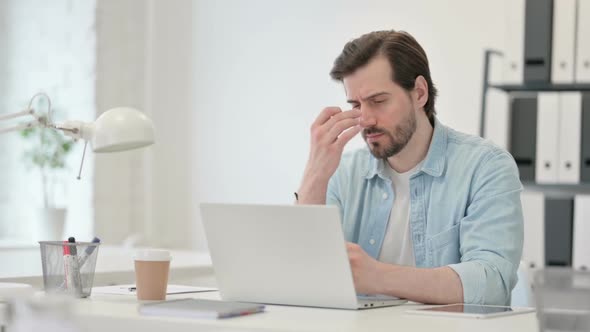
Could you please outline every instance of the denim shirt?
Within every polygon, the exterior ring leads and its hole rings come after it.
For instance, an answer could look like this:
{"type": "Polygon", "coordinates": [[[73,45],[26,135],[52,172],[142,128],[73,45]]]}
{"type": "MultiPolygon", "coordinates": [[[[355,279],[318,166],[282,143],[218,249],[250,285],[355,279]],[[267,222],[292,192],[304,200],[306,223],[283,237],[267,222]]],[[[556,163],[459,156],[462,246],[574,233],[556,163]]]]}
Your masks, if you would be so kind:
{"type": "MultiPolygon", "coordinates": [[[[523,219],[520,195],[522,188],[517,167],[511,155],[504,150],[481,138],[458,132],[441,124],[437,118],[428,152],[422,166],[410,179],[410,224],[416,267],[425,268],[448,266],[458,274],[462,283],[465,303],[509,305],[511,291],[517,283],[517,269],[521,258],[523,243],[523,219]]],[[[395,197],[391,182],[384,169],[385,161],[374,158],[367,147],[343,155],[339,167],[330,180],[327,193],[327,204],[339,206],[346,240],[358,244],[371,256],[376,259],[379,255],[395,197]]]]}

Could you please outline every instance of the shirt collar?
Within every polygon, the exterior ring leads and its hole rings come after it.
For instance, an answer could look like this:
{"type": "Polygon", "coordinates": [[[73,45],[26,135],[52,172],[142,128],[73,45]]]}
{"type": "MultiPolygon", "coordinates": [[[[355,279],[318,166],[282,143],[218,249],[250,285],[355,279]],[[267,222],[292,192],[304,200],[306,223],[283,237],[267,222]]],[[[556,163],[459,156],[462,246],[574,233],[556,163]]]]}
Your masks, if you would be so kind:
{"type": "MultiPolygon", "coordinates": [[[[446,153],[448,141],[448,128],[441,124],[439,120],[435,117],[434,130],[430,145],[427,154],[420,170],[434,177],[440,177],[443,173],[446,162],[446,153]]],[[[366,169],[366,179],[370,179],[377,175],[383,179],[389,179],[389,178],[385,170],[385,163],[381,160],[376,158],[371,154],[369,157],[366,169]]]]}

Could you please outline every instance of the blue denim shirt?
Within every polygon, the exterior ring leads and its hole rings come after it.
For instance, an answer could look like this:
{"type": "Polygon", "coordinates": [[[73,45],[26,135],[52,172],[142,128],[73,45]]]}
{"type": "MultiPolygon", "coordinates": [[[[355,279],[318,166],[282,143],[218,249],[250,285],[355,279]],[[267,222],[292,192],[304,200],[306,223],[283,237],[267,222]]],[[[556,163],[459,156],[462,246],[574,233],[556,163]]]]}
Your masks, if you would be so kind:
{"type": "MultiPolygon", "coordinates": [[[[459,275],[463,286],[464,302],[503,305],[509,305],[511,292],[517,281],[517,269],[521,258],[523,242],[523,219],[520,195],[522,188],[517,167],[511,155],[504,150],[481,138],[457,132],[435,120],[434,132],[427,155],[420,169],[410,179],[411,206],[410,211],[410,227],[416,266],[426,268],[449,266],[459,275]]],[[[358,244],[371,256],[376,259],[379,255],[395,197],[391,181],[384,170],[385,162],[374,158],[367,148],[344,154],[337,170],[330,180],[327,193],[327,204],[337,205],[340,210],[346,240],[358,244]]]]}

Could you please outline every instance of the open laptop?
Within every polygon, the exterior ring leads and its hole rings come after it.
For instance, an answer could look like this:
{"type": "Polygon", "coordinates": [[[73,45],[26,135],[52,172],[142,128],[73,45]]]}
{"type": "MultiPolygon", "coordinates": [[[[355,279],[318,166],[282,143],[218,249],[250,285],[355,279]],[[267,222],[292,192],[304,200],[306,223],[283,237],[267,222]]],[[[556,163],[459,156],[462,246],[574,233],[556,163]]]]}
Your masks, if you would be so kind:
{"type": "Polygon", "coordinates": [[[204,203],[200,205],[202,218],[215,273],[221,295],[224,300],[289,305],[352,309],[362,309],[398,305],[406,302],[406,300],[387,296],[357,296],[354,286],[338,209],[334,206],[312,205],[295,205],[289,206],[263,205],[214,204],[204,203]]]}

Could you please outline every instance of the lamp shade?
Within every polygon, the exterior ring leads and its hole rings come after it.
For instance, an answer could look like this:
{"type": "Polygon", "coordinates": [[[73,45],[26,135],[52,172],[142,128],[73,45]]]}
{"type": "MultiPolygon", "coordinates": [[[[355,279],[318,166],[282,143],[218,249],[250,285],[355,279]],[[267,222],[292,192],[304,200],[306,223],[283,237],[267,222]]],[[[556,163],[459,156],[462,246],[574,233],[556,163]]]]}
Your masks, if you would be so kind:
{"type": "Polygon", "coordinates": [[[105,152],[115,152],[129,150],[139,148],[150,145],[154,143],[154,127],[152,121],[141,112],[135,109],[127,107],[117,107],[109,110],[101,114],[93,124],[86,128],[94,152],[100,153],[105,152]]]}

